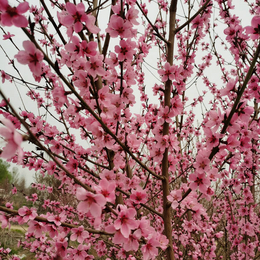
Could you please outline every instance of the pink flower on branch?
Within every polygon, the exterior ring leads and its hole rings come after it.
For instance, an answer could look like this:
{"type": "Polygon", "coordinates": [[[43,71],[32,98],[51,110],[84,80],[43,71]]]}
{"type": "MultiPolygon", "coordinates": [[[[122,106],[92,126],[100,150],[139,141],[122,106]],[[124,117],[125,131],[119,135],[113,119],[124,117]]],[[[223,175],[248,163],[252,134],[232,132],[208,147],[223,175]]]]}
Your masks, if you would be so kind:
{"type": "Polygon", "coordinates": [[[145,191],[144,191],[139,185],[137,189],[132,191],[130,196],[130,200],[134,203],[137,204],[144,203],[142,204],[146,203],[147,199],[147,195],[145,191]]]}
{"type": "Polygon", "coordinates": [[[103,55],[95,55],[97,56],[92,56],[86,64],[86,70],[90,76],[91,75],[94,79],[97,75],[102,76],[106,73],[105,72],[103,66],[103,61],[102,63],[103,57],[103,55]]]}
{"type": "Polygon", "coordinates": [[[33,208],[29,209],[28,207],[24,206],[18,210],[18,214],[23,217],[23,219],[26,223],[29,219],[30,220],[36,219],[34,218],[38,215],[35,208],[33,208]]]}
{"type": "Polygon", "coordinates": [[[12,34],[10,34],[10,32],[8,32],[4,35],[3,36],[3,40],[6,40],[11,38],[16,35],[12,34]]]}
{"type": "MultiPolygon", "coordinates": [[[[6,82],[4,81],[7,80],[11,81],[11,77],[2,70],[1,69],[1,73],[2,83],[6,82]]],[[[4,99],[3,101],[5,102],[4,99]]]]}
{"type": "Polygon", "coordinates": [[[170,63],[168,62],[166,62],[163,69],[159,69],[158,72],[161,77],[162,77],[162,81],[165,82],[168,80],[175,80],[177,81],[181,79],[182,77],[180,73],[180,69],[175,65],[170,65],[170,63]]]}
{"type": "Polygon", "coordinates": [[[7,227],[7,225],[10,229],[11,224],[10,224],[6,215],[4,215],[1,211],[0,216],[1,228],[3,229],[7,227]]]}
{"type": "Polygon", "coordinates": [[[260,32],[260,16],[256,16],[252,18],[251,22],[251,26],[249,26],[245,27],[246,31],[246,33],[250,34],[251,39],[253,39],[254,40],[259,38],[260,32]]]}
{"type": "Polygon", "coordinates": [[[156,248],[160,246],[160,243],[156,237],[152,237],[150,238],[149,238],[146,244],[142,246],[141,250],[142,250],[143,255],[143,259],[146,260],[151,259],[155,259],[155,258],[158,254],[158,249],[156,248]]]}
{"type": "Polygon", "coordinates": [[[85,239],[89,237],[89,233],[86,231],[85,231],[83,226],[79,226],[78,228],[73,228],[71,229],[71,233],[72,233],[70,238],[72,242],[73,241],[77,241],[76,240],[80,243],[83,243],[85,239]]]}
{"type": "Polygon", "coordinates": [[[18,161],[22,158],[22,154],[23,154],[21,147],[21,144],[23,140],[22,136],[17,132],[15,127],[11,121],[7,119],[1,119],[2,123],[7,127],[1,127],[0,130],[0,135],[2,135],[7,143],[5,147],[3,149],[1,155],[2,158],[9,159],[15,155],[16,151],[18,152],[18,161]]]}
{"type": "Polygon", "coordinates": [[[207,174],[203,173],[202,173],[197,172],[190,174],[189,178],[191,182],[190,187],[193,190],[199,189],[201,193],[207,193],[207,190],[210,184],[210,180],[209,179],[206,175],[207,174]]]}
{"type": "Polygon", "coordinates": [[[172,121],[172,119],[171,119],[174,115],[174,111],[167,106],[163,107],[160,107],[160,109],[158,113],[159,116],[158,123],[159,124],[161,125],[165,123],[163,122],[171,123],[172,121]]]}
{"type": "Polygon", "coordinates": [[[66,9],[68,13],[67,15],[61,15],[60,18],[62,24],[68,27],[72,26],[74,30],[76,33],[80,32],[84,28],[83,24],[84,22],[88,30],[92,33],[96,34],[101,30],[96,26],[95,25],[95,20],[94,16],[85,14],[85,7],[83,3],[78,3],[80,4],[75,5],[67,1],[66,5],[66,9]]]}
{"type": "Polygon", "coordinates": [[[167,196],[167,199],[171,202],[171,206],[174,210],[175,209],[179,206],[179,202],[177,201],[180,201],[182,198],[182,191],[180,190],[175,190],[171,191],[170,195],[167,196]]]}
{"type": "Polygon", "coordinates": [[[93,217],[98,218],[101,216],[102,210],[102,209],[106,203],[106,201],[105,197],[101,194],[94,194],[85,190],[84,188],[80,187],[77,190],[76,195],[77,199],[82,201],[78,204],[77,210],[78,208],[78,211],[84,213],[88,213],[89,211],[93,217]]]}
{"type": "Polygon", "coordinates": [[[99,181],[99,185],[96,189],[98,193],[102,194],[105,198],[107,202],[109,202],[114,203],[115,199],[115,195],[116,183],[112,180],[108,181],[105,177],[104,179],[101,179],[100,183],[99,181]]]}
{"type": "MultiPolygon", "coordinates": [[[[55,244],[57,253],[57,256],[64,257],[66,256],[68,244],[68,239],[69,238],[65,237],[65,233],[63,232],[61,233],[59,233],[57,239],[58,240],[55,244]]],[[[57,259],[61,259],[63,258],[59,258],[57,259]]]]}
{"type": "Polygon", "coordinates": [[[210,161],[208,157],[207,150],[201,150],[197,156],[196,158],[196,162],[194,164],[195,169],[196,167],[196,171],[201,173],[207,171],[209,171],[210,167],[209,168],[210,164],[210,161]]]}
{"type": "Polygon", "coordinates": [[[110,36],[114,38],[119,36],[122,38],[129,38],[133,36],[133,33],[131,32],[132,24],[127,20],[125,20],[121,17],[116,15],[112,15],[110,19],[110,21],[106,30],[106,32],[110,34],[110,36]]]}
{"type": "Polygon", "coordinates": [[[1,18],[0,23],[1,24],[4,26],[10,26],[14,25],[18,27],[27,27],[28,23],[28,22],[25,16],[21,15],[24,13],[28,11],[29,10],[29,6],[28,2],[24,2],[20,3],[17,7],[12,7],[9,5],[7,0],[0,0],[0,11],[1,13],[0,20],[1,18]]]}
{"type": "Polygon", "coordinates": [[[139,239],[141,238],[141,234],[139,230],[136,231],[132,234],[130,234],[128,239],[122,238],[122,241],[124,241],[123,247],[125,251],[130,252],[128,251],[134,250],[132,251],[137,251],[139,247],[139,239]]]}
{"type": "Polygon", "coordinates": [[[132,61],[134,55],[136,51],[135,50],[136,45],[135,42],[134,42],[129,39],[126,40],[128,41],[122,40],[120,42],[120,46],[116,45],[115,48],[115,52],[118,53],[118,60],[121,61],[127,60],[132,61]]]}
{"type": "Polygon", "coordinates": [[[35,76],[40,76],[42,73],[42,68],[41,63],[44,57],[44,56],[41,51],[36,48],[34,44],[30,41],[24,41],[23,44],[23,46],[25,50],[19,51],[19,53],[15,55],[15,57],[18,61],[19,63],[24,64],[28,64],[29,67],[32,72],[35,76]]]}
{"type": "Polygon", "coordinates": [[[51,222],[54,222],[56,226],[60,226],[62,222],[65,222],[67,217],[66,216],[66,215],[63,211],[61,214],[57,215],[56,216],[52,214],[47,217],[47,220],[51,222]]]}
{"type": "Polygon", "coordinates": [[[136,210],[132,208],[129,208],[129,210],[126,206],[122,205],[119,205],[118,208],[119,214],[118,212],[118,217],[114,224],[114,226],[116,230],[120,230],[122,235],[126,238],[128,238],[131,232],[131,230],[133,230],[137,228],[139,224],[138,225],[138,221],[135,220],[136,210]]]}
{"type": "Polygon", "coordinates": [[[78,260],[89,259],[88,256],[87,250],[91,247],[89,246],[80,244],[77,248],[73,249],[71,249],[71,251],[73,254],[73,258],[74,260],[78,260]]]}
{"type": "Polygon", "coordinates": [[[35,237],[38,238],[42,236],[42,234],[45,230],[45,224],[42,222],[38,222],[33,220],[32,219],[29,223],[28,231],[26,232],[34,234],[35,237]]]}

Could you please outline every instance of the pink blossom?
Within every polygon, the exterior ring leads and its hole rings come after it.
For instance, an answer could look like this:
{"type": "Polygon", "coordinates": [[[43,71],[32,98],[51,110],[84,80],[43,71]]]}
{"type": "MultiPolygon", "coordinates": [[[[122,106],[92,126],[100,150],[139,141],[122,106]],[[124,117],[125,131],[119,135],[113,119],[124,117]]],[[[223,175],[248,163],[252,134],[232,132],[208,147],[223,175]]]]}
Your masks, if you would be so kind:
{"type": "Polygon", "coordinates": [[[140,187],[136,189],[138,190],[133,190],[130,196],[130,198],[135,204],[146,203],[147,199],[147,195],[145,191],[139,186],[140,187]]]}
{"type": "Polygon", "coordinates": [[[128,209],[127,207],[123,205],[119,205],[118,207],[118,211],[119,211],[117,219],[114,224],[114,226],[116,230],[120,230],[122,234],[125,238],[128,238],[131,232],[131,230],[135,229],[138,227],[138,223],[134,218],[136,214],[136,213],[135,209],[131,208],[128,209]]]}
{"type": "Polygon", "coordinates": [[[132,250],[135,251],[137,251],[139,247],[139,239],[141,238],[141,234],[139,230],[137,230],[132,234],[130,234],[128,239],[125,239],[123,246],[124,250],[126,250],[128,252],[132,250]]]}
{"type": "Polygon", "coordinates": [[[93,41],[91,41],[87,43],[86,41],[82,41],[81,45],[82,49],[82,50],[87,57],[91,56],[95,56],[97,52],[96,50],[97,48],[97,43],[93,41]]]}
{"type": "Polygon", "coordinates": [[[93,217],[97,218],[101,216],[102,211],[102,207],[106,204],[106,200],[104,196],[101,194],[94,194],[85,190],[84,188],[80,187],[77,190],[76,196],[78,200],[81,200],[81,202],[79,203],[77,208],[79,212],[86,213],[90,212],[93,217]]]}
{"type": "MultiPolygon", "coordinates": [[[[6,82],[4,81],[7,80],[11,80],[11,77],[2,70],[1,71],[2,83],[6,82]]],[[[5,102],[4,99],[3,101],[5,102]]]]}
{"type": "Polygon", "coordinates": [[[119,36],[122,38],[128,38],[132,37],[131,29],[132,25],[128,20],[125,20],[121,17],[116,15],[112,15],[110,19],[110,21],[106,30],[106,32],[110,34],[110,36],[114,38],[118,36],[119,36]]]}
{"type": "Polygon", "coordinates": [[[212,148],[218,145],[220,136],[221,135],[217,133],[213,133],[211,129],[209,128],[204,128],[204,132],[207,139],[208,148],[212,148]]]}
{"type": "Polygon", "coordinates": [[[5,40],[9,39],[14,36],[16,36],[14,34],[10,34],[10,32],[7,32],[7,34],[3,35],[3,40],[5,40]]]}
{"type": "Polygon", "coordinates": [[[3,229],[7,227],[8,225],[9,227],[9,229],[11,225],[10,224],[6,215],[5,215],[1,212],[0,211],[0,216],[1,228],[3,229]]]}
{"type": "Polygon", "coordinates": [[[108,180],[104,178],[99,182],[99,185],[96,189],[98,193],[100,193],[105,197],[106,201],[113,203],[114,203],[115,199],[115,193],[116,183],[113,181],[108,181],[108,180]]]}
{"type": "Polygon", "coordinates": [[[120,42],[120,46],[116,45],[115,48],[115,52],[118,53],[118,59],[119,61],[130,60],[130,61],[132,60],[134,55],[136,51],[135,50],[136,45],[135,42],[134,42],[129,39],[126,40],[128,41],[122,40],[120,42]]]}
{"type": "Polygon", "coordinates": [[[259,38],[260,30],[260,16],[254,16],[251,21],[251,26],[249,26],[245,27],[246,31],[246,33],[250,34],[251,39],[253,39],[254,40],[259,38]]]}
{"type": "Polygon", "coordinates": [[[76,239],[79,243],[83,243],[85,239],[89,236],[89,233],[86,231],[85,231],[83,226],[81,226],[77,228],[72,228],[71,231],[71,238],[70,236],[71,241],[75,241],[76,239]]]}
{"type": "Polygon", "coordinates": [[[128,134],[130,135],[127,135],[127,142],[128,146],[132,148],[134,150],[138,149],[140,147],[141,141],[141,140],[136,138],[136,135],[132,134],[128,134]]]}
{"type": "Polygon", "coordinates": [[[169,241],[166,236],[157,232],[156,236],[158,239],[160,244],[159,246],[162,250],[166,250],[168,246],[169,241]]]}
{"type": "Polygon", "coordinates": [[[198,15],[195,19],[193,19],[191,28],[193,29],[197,29],[203,26],[203,24],[204,18],[198,15]]]}
{"type": "Polygon", "coordinates": [[[115,68],[118,64],[118,59],[117,55],[113,52],[110,52],[109,56],[111,57],[107,58],[106,59],[106,63],[113,68],[114,66],[115,68]]]}
{"type": "Polygon", "coordinates": [[[88,30],[92,33],[97,33],[101,30],[98,27],[94,25],[95,22],[95,18],[91,15],[87,15],[85,12],[85,7],[83,3],[78,3],[80,4],[75,5],[67,1],[66,5],[66,9],[68,13],[68,15],[61,16],[61,23],[66,26],[73,26],[74,30],[77,34],[79,32],[83,29],[83,24],[84,22],[88,30]]]}
{"type": "Polygon", "coordinates": [[[106,73],[105,72],[103,68],[103,64],[102,59],[103,61],[103,55],[98,55],[90,57],[89,62],[86,63],[86,69],[89,75],[90,75],[95,78],[97,75],[102,76],[106,73]]]}
{"type": "Polygon", "coordinates": [[[89,250],[89,246],[80,244],[77,248],[71,250],[71,251],[73,254],[73,259],[76,260],[83,260],[87,259],[88,254],[87,253],[88,248],[89,250]]]}
{"type": "Polygon", "coordinates": [[[210,128],[212,128],[212,132],[215,132],[219,127],[223,119],[223,117],[222,117],[220,109],[216,110],[218,111],[211,110],[209,113],[209,119],[206,123],[205,125],[210,128]]]}
{"type": "Polygon", "coordinates": [[[62,259],[62,257],[65,257],[67,252],[68,243],[67,240],[63,240],[62,242],[56,242],[55,244],[57,252],[57,256],[61,257],[59,258],[56,259],[62,259]]]}
{"type": "Polygon", "coordinates": [[[229,136],[227,140],[227,146],[226,146],[229,151],[233,151],[240,145],[240,141],[238,139],[238,134],[233,134],[229,136]]]}
{"type": "Polygon", "coordinates": [[[210,180],[209,179],[206,175],[207,174],[203,173],[196,172],[191,174],[190,173],[189,179],[193,182],[191,182],[190,187],[193,191],[194,190],[198,188],[199,188],[200,192],[205,193],[207,192],[207,189],[210,184],[210,180]]]}
{"type": "Polygon", "coordinates": [[[4,205],[8,208],[13,209],[13,203],[8,202],[4,205]]]}
{"type": "Polygon", "coordinates": [[[126,17],[127,20],[131,22],[131,24],[136,25],[140,24],[139,23],[138,21],[137,23],[138,14],[138,10],[136,9],[132,6],[127,12],[126,17]]]}
{"type": "Polygon", "coordinates": [[[25,16],[21,15],[24,13],[28,11],[29,10],[29,6],[28,2],[24,2],[20,3],[17,7],[12,7],[9,5],[7,0],[1,0],[0,3],[0,11],[2,12],[0,18],[1,19],[0,22],[3,26],[10,26],[14,25],[18,27],[27,27],[28,23],[28,22],[25,16]]]}
{"type": "Polygon", "coordinates": [[[207,158],[207,154],[206,151],[200,151],[196,158],[196,163],[195,161],[194,166],[198,172],[202,172],[210,170],[209,169],[210,161],[208,157],[207,158]]]}
{"type": "Polygon", "coordinates": [[[181,79],[182,77],[180,73],[179,68],[175,65],[170,65],[169,62],[166,62],[163,69],[159,69],[158,72],[161,77],[162,77],[162,81],[165,82],[168,80],[175,80],[177,81],[181,79]]]}
{"type": "Polygon", "coordinates": [[[175,209],[179,206],[179,202],[177,201],[180,201],[182,197],[182,191],[180,190],[175,190],[171,191],[170,195],[167,196],[167,199],[171,202],[171,206],[174,210],[175,209]]]}
{"type": "Polygon", "coordinates": [[[30,41],[24,41],[23,44],[23,46],[25,50],[19,51],[15,56],[19,63],[24,64],[28,64],[30,69],[34,74],[34,75],[39,76],[42,74],[42,68],[41,63],[44,57],[44,56],[41,51],[36,48],[34,44],[30,41]]]}
{"type": "Polygon", "coordinates": [[[19,215],[22,216],[24,221],[27,222],[29,220],[31,220],[36,219],[34,218],[38,215],[35,208],[31,208],[29,209],[28,207],[24,206],[18,210],[19,215]]]}
{"type": "Polygon", "coordinates": [[[62,213],[58,215],[54,215],[52,214],[47,217],[47,220],[51,222],[54,222],[56,226],[60,226],[62,222],[65,222],[67,217],[66,216],[65,212],[62,212],[62,213]]]}
{"type": "Polygon", "coordinates": [[[170,110],[172,114],[172,116],[176,116],[181,114],[183,110],[183,104],[179,96],[177,94],[173,99],[172,97],[171,104],[172,105],[170,110]]]}
{"type": "Polygon", "coordinates": [[[17,150],[18,154],[18,160],[20,160],[22,156],[23,153],[21,148],[21,144],[23,140],[22,136],[17,132],[15,127],[11,121],[7,119],[1,119],[2,123],[7,127],[1,127],[0,130],[0,135],[2,135],[7,143],[5,147],[3,149],[1,155],[2,158],[4,158],[8,159],[14,156],[17,150]]]}
{"type": "Polygon", "coordinates": [[[41,222],[37,222],[37,221],[32,220],[29,222],[29,226],[27,232],[29,233],[33,233],[36,238],[38,238],[42,236],[42,234],[45,230],[45,224],[41,222]]]}
{"type": "Polygon", "coordinates": [[[248,122],[250,119],[250,114],[251,116],[254,112],[254,108],[250,106],[241,106],[237,111],[237,113],[239,117],[241,120],[242,121],[246,123],[248,123],[248,122]]]}
{"type": "Polygon", "coordinates": [[[51,226],[50,224],[46,226],[46,231],[48,232],[50,237],[53,238],[57,236],[58,234],[57,228],[54,224],[52,225],[51,226]]]}
{"type": "Polygon", "coordinates": [[[53,187],[48,186],[47,189],[48,193],[52,193],[53,191],[53,187]]]}
{"type": "Polygon", "coordinates": [[[12,192],[12,194],[17,194],[17,188],[15,187],[13,187],[12,192]]]}
{"type": "Polygon", "coordinates": [[[172,121],[172,119],[171,119],[174,115],[174,113],[172,109],[171,109],[167,106],[163,107],[160,107],[159,114],[158,112],[159,118],[158,123],[161,125],[165,123],[163,122],[171,123],[172,121]]]}
{"type": "Polygon", "coordinates": [[[146,244],[142,246],[141,250],[142,250],[143,255],[143,259],[146,260],[151,259],[155,259],[155,258],[158,254],[158,249],[156,248],[160,246],[160,244],[156,236],[153,237],[149,238],[146,244]]]}
{"type": "Polygon", "coordinates": [[[35,193],[31,195],[34,202],[38,199],[38,195],[35,193]]]}

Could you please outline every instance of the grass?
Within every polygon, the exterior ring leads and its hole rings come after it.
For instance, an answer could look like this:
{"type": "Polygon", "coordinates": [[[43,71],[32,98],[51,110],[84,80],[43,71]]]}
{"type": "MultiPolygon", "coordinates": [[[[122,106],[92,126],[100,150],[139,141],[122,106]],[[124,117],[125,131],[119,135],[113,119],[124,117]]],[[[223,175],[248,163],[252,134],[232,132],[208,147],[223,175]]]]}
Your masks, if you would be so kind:
{"type": "Polygon", "coordinates": [[[11,249],[10,255],[16,255],[20,257],[21,259],[26,260],[31,260],[35,259],[35,258],[34,254],[17,246],[18,245],[18,241],[23,238],[26,232],[26,227],[24,231],[24,229],[18,226],[12,226],[11,229],[5,228],[7,229],[1,229],[0,227],[0,247],[9,248],[11,249]]]}

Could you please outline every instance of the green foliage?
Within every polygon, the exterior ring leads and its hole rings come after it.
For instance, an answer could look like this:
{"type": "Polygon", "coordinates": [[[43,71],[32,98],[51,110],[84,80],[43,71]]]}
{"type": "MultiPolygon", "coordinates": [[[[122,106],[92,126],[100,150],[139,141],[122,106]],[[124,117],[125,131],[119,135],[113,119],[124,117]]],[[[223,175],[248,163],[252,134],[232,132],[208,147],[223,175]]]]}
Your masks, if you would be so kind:
{"type": "Polygon", "coordinates": [[[10,164],[9,164],[1,159],[0,160],[0,184],[4,183],[7,179],[10,182],[12,180],[12,176],[10,172],[9,171],[10,164]]]}
{"type": "Polygon", "coordinates": [[[25,250],[20,247],[18,247],[18,241],[22,239],[24,236],[26,232],[26,227],[25,225],[25,230],[20,229],[16,229],[16,226],[11,226],[11,229],[4,229],[0,228],[0,247],[9,248],[11,249],[10,255],[17,255],[21,258],[19,259],[27,260],[31,260],[35,259],[35,255],[27,250],[25,250]]]}
{"type": "Polygon", "coordinates": [[[12,229],[12,231],[17,233],[21,235],[24,235],[26,233],[25,229],[24,231],[19,229],[12,229]]]}

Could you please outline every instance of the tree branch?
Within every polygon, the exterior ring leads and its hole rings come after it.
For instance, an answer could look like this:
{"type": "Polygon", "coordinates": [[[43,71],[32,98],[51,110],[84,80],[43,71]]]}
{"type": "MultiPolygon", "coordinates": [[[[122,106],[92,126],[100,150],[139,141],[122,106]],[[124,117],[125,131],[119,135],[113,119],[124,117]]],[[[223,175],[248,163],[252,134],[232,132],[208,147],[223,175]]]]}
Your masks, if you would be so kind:
{"type": "MultiPolygon", "coordinates": [[[[101,231],[93,229],[87,228],[83,228],[90,233],[94,234],[107,235],[112,236],[113,234],[103,231],[101,231]]],[[[0,207],[0,211],[10,214],[15,215],[19,215],[18,211],[16,210],[11,209],[1,206],[0,207]]],[[[37,216],[36,215],[35,220],[39,222],[43,222],[51,224],[54,224],[54,222],[49,221],[45,218],[43,217],[37,216]]],[[[79,226],[63,222],[61,222],[61,226],[71,228],[78,228],[79,226]]]]}
{"type": "Polygon", "coordinates": [[[186,26],[191,23],[191,21],[195,19],[197,16],[198,15],[203,11],[204,11],[208,4],[211,0],[207,0],[207,1],[195,14],[182,25],[175,29],[175,33],[177,33],[181,30],[186,26]]]}

